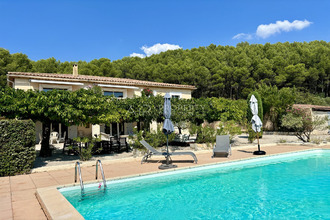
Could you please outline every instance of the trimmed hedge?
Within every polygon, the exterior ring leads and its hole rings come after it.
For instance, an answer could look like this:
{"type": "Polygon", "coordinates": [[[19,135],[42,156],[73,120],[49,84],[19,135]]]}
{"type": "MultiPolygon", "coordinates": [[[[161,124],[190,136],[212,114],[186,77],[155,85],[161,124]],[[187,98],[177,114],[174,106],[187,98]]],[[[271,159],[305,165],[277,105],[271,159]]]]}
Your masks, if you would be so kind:
{"type": "Polygon", "coordinates": [[[35,124],[30,120],[0,120],[0,176],[6,176],[25,173],[29,172],[33,166],[36,157],[35,144],[35,124]]]}

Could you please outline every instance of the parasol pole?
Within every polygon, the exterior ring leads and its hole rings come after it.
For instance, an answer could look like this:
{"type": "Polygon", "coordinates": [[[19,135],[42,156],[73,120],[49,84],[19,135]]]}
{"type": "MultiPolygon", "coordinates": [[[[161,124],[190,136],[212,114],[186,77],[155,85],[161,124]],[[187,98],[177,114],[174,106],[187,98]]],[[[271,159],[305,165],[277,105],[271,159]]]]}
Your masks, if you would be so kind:
{"type": "Polygon", "coordinates": [[[166,160],[166,164],[169,165],[169,157],[168,144],[168,134],[166,135],[167,137],[167,153],[166,160]]]}
{"type": "Polygon", "coordinates": [[[258,151],[260,151],[259,137],[259,132],[257,132],[257,137],[258,147],[258,151]]]}

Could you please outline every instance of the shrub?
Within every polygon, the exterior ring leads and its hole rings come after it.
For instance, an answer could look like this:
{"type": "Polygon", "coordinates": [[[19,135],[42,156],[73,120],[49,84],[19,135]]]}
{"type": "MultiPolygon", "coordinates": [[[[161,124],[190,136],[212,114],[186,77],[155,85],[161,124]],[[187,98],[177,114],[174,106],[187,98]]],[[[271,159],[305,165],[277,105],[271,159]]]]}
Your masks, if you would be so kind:
{"type": "Polygon", "coordinates": [[[240,134],[241,134],[241,127],[234,121],[232,120],[224,122],[220,122],[219,127],[215,129],[208,125],[202,126],[204,125],[199,125],[199,126],[192,124],[190,126],[189,130],[190,134],[197,134],[196,144],[197,143],[203,143],[212,144],[216,142],[216,136],[219,135],[228,135],[230,136],[230,140],[232,140],[235,135],[240,134]]]}
{"type": "MultiPolygon", "coordinates": [[[[147,142],[153,147],[158,148],[156,147],[161,147],[166,145],[167,139],[166,135],[162,132],[162,126],[158,125],[157,127],[157,131],[151,131],[151,132],[144,130],[137,131],[137,129],[134,129],[133,132],[134,135],[129,136],[129,138],[133,143],[133,148],[138,149],[144,149],[143,145],[139,141],[144,139],[147,142]]],[[[168,141],[169,143],[174,140],[175,134],[176,133],[171,133],[173,134],[168,135],[168,141]]]]}
{"type": "Polygon", "coordinates": [[[82,161],[87,161],[91,159],[93,153],[98,153],[102,151],[102,148],[99,148],[95,149],[94,147],[96,142],[100,141],[100,139],[98,138],[93,138],[91,141],[89,138],[85,137],[78,137],[73,139],[76,142],[80,142],[81,146],[83,143],[85,146],[86,147],[81,147],[81,150],[76,148],[73,146],[69,146],[68,149],[73,150],[77,153],[82,161]]]}
{"type": "Polygon", "coordinates": [[[286,143],[288,141],[286,139],[280,138],[279,141],[279,143],[286,143]]]}
{"type": "Polygon", "coordinates": [[[1,120],[0,123],[0,176],[6,176],[10,175],[21,174],[30,172],[36,157],[35,144],[35,124],[30,120],[23,121],[17,120],[1,120]]]}
{"type": "Polygon", "coordinates": [[[230,121],[224,122],[220,122],[219,128],[217,131],[217,135],[228,135],[230,136],[230,140],[232,140],[235,135],[242,134],[242,131],[240,126],[235,123],[235,121],[231,120],[230,121]]]}
{"type": "Polygon", "coordinates": [[[214,98],[209,99],[211,104],[210,109],[209,107],[208,114],[209,122],[214,121],[235,121],[236,123],[243,124],[246,122],[246,117],[247,111],[249,107],[245,100],[233,100],[222,98],[218,98],[212,97],[214,98]]]}
{"type": "Polygon", "coordinates": [[[149,97],[152,96],[153,96],[153,91],[149,88],[144,88],[142,91],[142,95],[145,96],[149,97]]]}
{"type": "Polygon", "coordinates": [[[298,138],[304,142],[310,142],[310,138],[311,134],[315,129],[319,129],[323,130],[327,128],[324,125],[328,119],[326,118],[328,117],[323,117],[315,116],[317,117],[312,117],[311,112],[310,112],[305,109],[293,108],[295,109],[289,110],[288,109],[288,113],[282,118],[282,126],[295,132],[295,134],[298,138]]]}
{"type": "Polygon", "coordinates": [[[256,133],[257,132],[253,132],[255,131],[250,127],[249,126],[247,131],[248,135],[248,139],[249,143],[253,143],[253,141],[257,138],[256,133]]]}
{"type": "Polygon", "coordinates": [[[280,124],[280,120],[281,120],[283,115],[286,114],[286,110],[294,104],[296,99],[297,93],[296,89],[294,87],[292,88],[285,87],[280,89],[277,88],[277,86],[269,86],[265,84],[261,84],[258,89],[258,91],[262,99],[264,116],[273,123],[273,129],[278,130],[280,124]]]}

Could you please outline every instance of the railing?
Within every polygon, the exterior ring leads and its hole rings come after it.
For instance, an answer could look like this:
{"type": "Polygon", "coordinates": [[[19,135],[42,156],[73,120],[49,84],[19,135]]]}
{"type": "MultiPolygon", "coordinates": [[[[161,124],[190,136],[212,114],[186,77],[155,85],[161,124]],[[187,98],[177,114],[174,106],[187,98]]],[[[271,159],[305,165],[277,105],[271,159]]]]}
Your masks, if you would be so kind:
{"type": "Polygon", "coordinates": [[[101,173],[103,181],[104,188],[106,188],[106,182],[104,173],[102,165],[101,160],[97,160],[96,163],[96,181],[98,178],[98,166],[100,166],[101,173]]]}
{"type": "Polygon", "coordinates": [[[77,161],[75,164],[75,184],[77,181],[77,171],[79,172],[79,176],[80,182],[81,191],[83,194],[84,190],[84,188],[81,172],[80,163],[77,161]]]}

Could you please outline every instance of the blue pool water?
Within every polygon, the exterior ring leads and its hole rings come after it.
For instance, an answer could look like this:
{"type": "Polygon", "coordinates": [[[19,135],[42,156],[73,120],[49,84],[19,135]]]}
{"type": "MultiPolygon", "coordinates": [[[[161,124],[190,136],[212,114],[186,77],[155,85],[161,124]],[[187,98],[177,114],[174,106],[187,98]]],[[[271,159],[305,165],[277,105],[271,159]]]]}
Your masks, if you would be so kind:
{"type": "MultiPolygon", "coordinates": [[[[60,189],[61,192],[74,207],[87,219],[228,219],[330,219],[330,150],[320,150],[281,156],[275,156],[264,159],[255,159],[244,161],[171,172],[147,176],[116,181],[108,181],[108,187],[105,193],[100,193],[82,198],[79,187],[65,188],[60,189]]],[[[86,187],[86,191],[93,190],[99,186],[95,184],[86,187]]]]}

